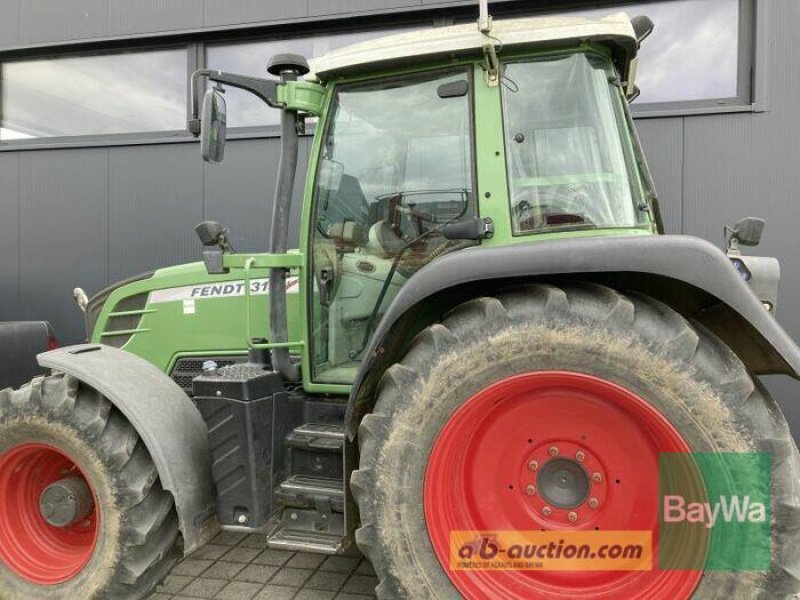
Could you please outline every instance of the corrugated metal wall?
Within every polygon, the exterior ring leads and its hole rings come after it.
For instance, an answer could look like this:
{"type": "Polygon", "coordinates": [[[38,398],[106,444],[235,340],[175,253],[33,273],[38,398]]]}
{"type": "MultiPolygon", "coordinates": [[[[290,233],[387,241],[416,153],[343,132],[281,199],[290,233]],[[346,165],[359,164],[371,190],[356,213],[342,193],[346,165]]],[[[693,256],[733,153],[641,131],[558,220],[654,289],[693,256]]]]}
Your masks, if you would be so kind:
{"type": "MultiPolygon", "coordinates": [[[[71,299],[72,288],[79,284],[91,292],[136,272],[199,258],[199,248],[191,228],[202,218],[221,220],[231,227],[237,248],[254,250],[265,248],[278,147],[277,139],[231,141],[223,167],[202,164],[196,144],[183,143],[96,148],[0,152],[0,319],[50,318],[65,341],[80,340],[83,332],[80,316],[71,299]]],[[[668,232],[696,234],[721,244],[723,225],[750,214],[767,217],[769,223],[759,253],[778,256],[784,265],[779,320],[795,339],[800,339],[800,248],[797,230],[800,223],[800,58],[795,47],[796,24],[800,22],[800,4],[794,0],[769,0],[769,112],[639,120],[638,125],[661,196],[668,232]]],[[[0,0],[0,50],[34,44],[270,22],[313,19],[320,15],[347,15],[474,2],[436,2],[425,0],[305,0],[293,3],[258,0],[149,0],[141,4],[114,0],[0,0]]],[[[800,385],[785,378],[769,378],[769,385],[781,401],[796,431],[800,432],[800,385]]],[[[308,139],[303,142],[300,168],[304,170],[308,152],[308,139]]]]}

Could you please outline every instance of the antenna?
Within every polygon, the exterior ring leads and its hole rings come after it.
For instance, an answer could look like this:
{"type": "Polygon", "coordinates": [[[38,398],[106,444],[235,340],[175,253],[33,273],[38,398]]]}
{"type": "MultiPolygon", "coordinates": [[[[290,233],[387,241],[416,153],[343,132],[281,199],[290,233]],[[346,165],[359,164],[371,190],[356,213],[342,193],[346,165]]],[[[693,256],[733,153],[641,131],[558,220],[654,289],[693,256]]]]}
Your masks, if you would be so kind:
{"type": "Polygon", "coordinates": [[[487,34],[491,31],[492,25],[492,19],[489,14],[488,7],[488,0],[479,0],[479,13],[478,28],[481,33],[487,34]]]}

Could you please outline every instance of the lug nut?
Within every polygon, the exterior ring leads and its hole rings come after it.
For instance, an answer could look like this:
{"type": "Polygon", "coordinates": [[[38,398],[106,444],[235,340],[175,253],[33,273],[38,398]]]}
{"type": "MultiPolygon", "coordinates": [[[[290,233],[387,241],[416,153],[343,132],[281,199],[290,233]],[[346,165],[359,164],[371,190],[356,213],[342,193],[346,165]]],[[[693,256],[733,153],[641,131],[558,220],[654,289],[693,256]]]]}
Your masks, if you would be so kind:
{"type": "Polygon", "coordinates": [[[538,468],[538,462],[535,460],[531,460],[528,464],[528,469],[531,471],[536,471],[538,468]]]}
{"type": "Polygon", "coordinates": [[[571,512],[568,514],[568,518],[569,522],[574,523],[576,522],[578,517],[577,513],[573,512],[571,512]]]}
{"type": "Polygon", "coordinates": [[[580,451],[578,451],[575,457],[578,462],[583,462],[585,458],[585,456],[584,452],[580,451]]]}
{"type": "Polygon", "coordinates": [[[542,512],[543,516],[548,517],[550,517],[552,513],[552,511],[550,507],[546,506],[544,508],[543,506],[542,512]]]}
{"type": "Polygon", "coordinates": [[[536,490],[534,485],[528,485],[526,488],[526,493],[528,496],[532,496],[536,494],[536,490]]]}
{"type": "Polygon", "coordinates": [[[597,472],[596,472],[592,474],[592,479],[595,483],[599,483],[602,481],[602,477],[601,473],[597,472]]]}
{"type": "Polygon", "coordinates": [[[559,451],[558,447],[554,446],[551,446],[549,449],[549,453],[551,456],[555,456],[558,455],[559,451]]]}
{"type": "Polygon", "coordinates": [[[599,500],[595,497],[591,497],[593,498],[590,498],[589,503],[590,508],[594,509],[598,508],[599,504],[600,504],[599,500]]]}

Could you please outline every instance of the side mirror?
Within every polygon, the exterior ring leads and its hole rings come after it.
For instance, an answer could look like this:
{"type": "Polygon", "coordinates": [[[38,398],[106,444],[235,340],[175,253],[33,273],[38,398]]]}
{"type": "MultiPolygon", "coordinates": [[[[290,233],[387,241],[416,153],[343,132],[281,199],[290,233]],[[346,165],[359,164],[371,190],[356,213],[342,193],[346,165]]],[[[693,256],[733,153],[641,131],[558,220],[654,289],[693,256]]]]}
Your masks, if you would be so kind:
{"type": "Polygon", "coordinates": [[[725,226],[726,246],[726,253],[730,256],[740,256],[740,246],[757,246],[760,242],[765,224],[765,220],[757,217],[745,217],[737,222],[733,227],[725,226]]]}
{"type": "Polygon", "coordinates": [[[757,246],[760,242],[765,224],[765,220],[761,218],[751,217],[745,217],[735,224],[733,230],[733,234],[741,245],[746,246],[757,246]]]}
{"type": "Polygon", "coordinates": [[[224,267],[224,254],[231,249],[230,245],[227,239],[228,228],[218,222],[212,221],[205,221],[200,223],[195,227],[195,231],[203,246],[203,261],[209,274],[224,274],[228,272],[228,269],[224,267]]]}
{"type": "Polygon", "coordinates": [[[224,157],[224,150],[226,134],[226,103],[221,88],[216,87],[207,90],[204,97],[202,108],[201,133],[201,151],[203,159],[207,162],[216,163],[221,163],[224,157]]]}
{"type": "Polygon", "coordinates": [[[222,246],[226,245],[226,237],[228,232],[228,228],[218,222],[212,221],[204,221],[195,226],[195,231],[203,246],[222,246]]]}
{"type": "Polygon", "coordinates": [[[631,23],[638,42],[640,44],[653,32],[655,25],[653,21],[649,17],[642,15],[634,17],[631,21],[631,23]]]}

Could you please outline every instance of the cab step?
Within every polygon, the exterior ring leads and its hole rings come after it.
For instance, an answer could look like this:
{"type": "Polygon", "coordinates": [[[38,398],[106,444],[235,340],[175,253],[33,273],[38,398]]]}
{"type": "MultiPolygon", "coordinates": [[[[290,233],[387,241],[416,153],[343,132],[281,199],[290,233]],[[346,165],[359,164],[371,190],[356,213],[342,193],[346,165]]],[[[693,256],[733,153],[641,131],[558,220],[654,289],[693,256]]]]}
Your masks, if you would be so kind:
{"type": "Polygon", "coordinates": [[[343,476],[343,451],[345,440],[344,424],[308,423],[299,426],[288,433],[285,440],[287,462],[285,473],[289,475],[300,475],[318,478],[336,479],[341,480],[343,476]]]}
{"type": "Polygon", "coordinates": [[[327,452],[341,452],[344,444],[345,435],[344,426],[340,424],[326,424],[308,423],[298,427],[288,434],[286,441],[288,446],[299,449],[308,450],[313,450],[327,452]]]}
{"type": "Polygon", "coordinates": [[[268,547],[275,549],[304,552],[313,552],[333,555],[342,553],[343,549],[344,515],[340,513],[331,513],[327,515],[322,515],[316,511],[285,508],[280,524],[268,535],[268,547]]]}
{"type": "Polygon", "coordinates": [[[286,507],[320,510],[324,512],[329,511],[339,513],[344,513],[344,498],[343,483],[341,479],[336,479],[305,475],[293,475],[279,485],[276,495],[277,502],[286,507]]]}

